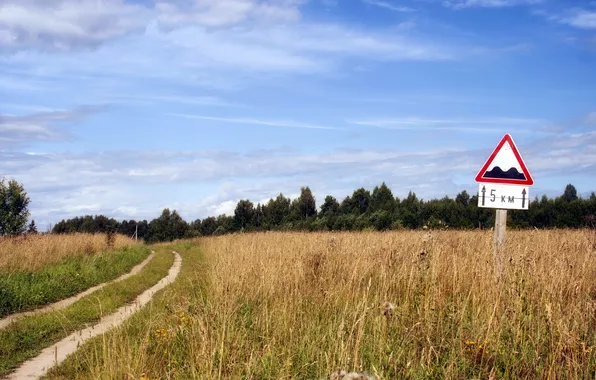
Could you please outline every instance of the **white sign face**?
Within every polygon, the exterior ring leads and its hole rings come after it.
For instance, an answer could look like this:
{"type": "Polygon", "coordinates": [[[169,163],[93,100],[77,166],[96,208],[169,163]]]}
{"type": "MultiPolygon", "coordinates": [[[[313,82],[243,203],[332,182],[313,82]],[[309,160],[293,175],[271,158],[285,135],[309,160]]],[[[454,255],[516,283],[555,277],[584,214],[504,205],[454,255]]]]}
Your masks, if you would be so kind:
{"type": "Polygon", "coordinates": [[[512,185],[531,186],[534,182],[511,136],[507,133],[502,139],[476,176],[476,182],[481,183],[511,184],[512,185]]]}
{"type": "Polygon", "coordinates": [[[489,171],[493,171],[495,167],[499,167],[504,171],[511,168],[517,170],[518,173],[523,173],[521,165],[515,156],[511,147],[511,145],[507,140],[501,148],[487,168],[489,171]]]}
{"type": "Polygon", "coordinates": [[[530,201],[529,194],[529,186],[509,185],[486,183],[479,183],[478,203],[478,207],[502,209],[507,209],[528,210],[530,201]]]}

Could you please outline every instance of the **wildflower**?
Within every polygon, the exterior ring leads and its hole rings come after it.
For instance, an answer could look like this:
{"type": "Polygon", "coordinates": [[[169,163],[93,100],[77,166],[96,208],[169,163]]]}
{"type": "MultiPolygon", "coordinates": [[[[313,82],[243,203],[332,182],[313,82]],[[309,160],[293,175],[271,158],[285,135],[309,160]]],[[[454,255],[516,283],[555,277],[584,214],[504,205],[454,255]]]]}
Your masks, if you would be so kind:
{"type": "Polygon", "coordinates": [[[162,328],[163,329],[157,329],[155,332],[156,336],[159,338],[166,338],[167,336],[167,332],[166,330],[162,328]]]}
{"type": "Polygon", "coordinates": [[[468,340],[466,340],[465,345],[468,346],[475,346],[476,344],[476,342],[468,340]]]}

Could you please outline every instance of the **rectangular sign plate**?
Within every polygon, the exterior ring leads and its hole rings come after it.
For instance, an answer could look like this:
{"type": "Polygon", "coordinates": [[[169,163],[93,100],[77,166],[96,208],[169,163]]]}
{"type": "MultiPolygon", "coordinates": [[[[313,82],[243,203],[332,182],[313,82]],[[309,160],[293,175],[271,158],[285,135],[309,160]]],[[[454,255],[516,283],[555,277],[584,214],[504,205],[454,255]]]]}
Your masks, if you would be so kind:
{"type": "Polygon", "coordinates": [[[479,183],[478,203],[478,207],[502,209],[506,209],[529,210],[529,186],[508,185],[489,183],[479,183]]]}

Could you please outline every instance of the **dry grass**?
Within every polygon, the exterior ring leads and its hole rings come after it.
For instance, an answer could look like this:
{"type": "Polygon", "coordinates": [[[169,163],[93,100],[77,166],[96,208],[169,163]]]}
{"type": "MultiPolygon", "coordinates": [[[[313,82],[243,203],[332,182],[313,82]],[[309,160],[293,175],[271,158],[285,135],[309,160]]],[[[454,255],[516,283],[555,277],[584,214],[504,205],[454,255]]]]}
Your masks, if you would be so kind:
{"type": "MultiPolygon", "coordinates": [[[[34,235],[22,236],[11,238],[0,238],[0,271],[23,270],[34,271],[72,256],[82,254],[93,254],[107,250],[107,238],[105,234],[71,234],[69,235],[34,235]]],[[[113,249],[119,249],[136,244],[129,238],[122,235],[117,235],[114,244],[113,249]]]]}
{"type": "MultiPolygon", "coordinates": [[[[510,232],[506,249],[507,279],[500,287],[495,285],[492,269],[492,234],[488,232],[443,232],[431,234],[416,232],[341,234],[266,234],[202,239],[200,244],[213,266],[210,298],[224,318],[233,321],[227,328],[226,365],[233,374],[241,362],[253,371],[260,367],[263,356],[268,353],[276,358],[275,362],[294,361],[297,355],[309,358],[300,365],[315,367],[313,374],[329,373],[338,367],[354,370],[378,370],[381,377],[446,375],[490,377],[494,373],[516,377],[528,377],[556,375],[581,376],[589,365],[593,377],[596,366],[596,255],[584,231],[536,231],[532,232],[510,232]],[[390,301],[395,307],[389,314],[382,305],[390,301]]],[[[217,348],[197,343],[205,354],[217,348]]]]}
{"type": "MultiPolygon", "coordinates": [[[[492,236],[490,232],[440,232],[336,233],[330,234],[280,233],[252,234],[199,239],[206,260],[205,269],[183,267],[184,277],[155,302],[153,312],[139,315],[132,324],[87,348],[59,371],[64,377],[125,378],[144,374],[151,378],[245,378],[249,379],[280,378],[320,379],[346,372],[362,372],[384,379],[411,378],[498,378],[593,379],[596,375],[596,253],[584,231],[510,231],[506,254],[506,278],[496,286],[492,270],[492,236]]],[[[185,255],[186,266],[198,257],[192,250],[185,255]]]]}

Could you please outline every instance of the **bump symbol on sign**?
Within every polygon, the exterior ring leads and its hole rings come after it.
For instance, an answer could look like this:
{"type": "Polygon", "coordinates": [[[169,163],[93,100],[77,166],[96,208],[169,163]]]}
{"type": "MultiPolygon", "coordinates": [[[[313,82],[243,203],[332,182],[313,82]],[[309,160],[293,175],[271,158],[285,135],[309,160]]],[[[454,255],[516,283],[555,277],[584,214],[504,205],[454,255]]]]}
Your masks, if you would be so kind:
{"type": "Polygon", "coordinates": [[[476,182],[487,183],[493,183],[517,185],[524,185],[528,186],[533,185],[534,181],[525,164],[511,136],[507,133],[497,146],[489,158],[478,173],[476,177],[476,182]]]}

